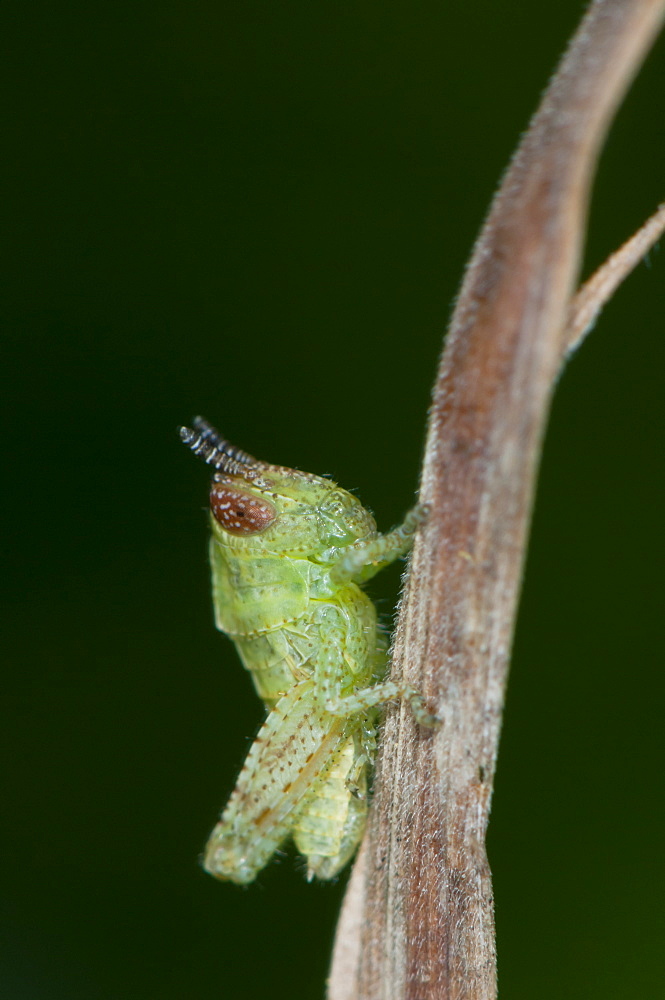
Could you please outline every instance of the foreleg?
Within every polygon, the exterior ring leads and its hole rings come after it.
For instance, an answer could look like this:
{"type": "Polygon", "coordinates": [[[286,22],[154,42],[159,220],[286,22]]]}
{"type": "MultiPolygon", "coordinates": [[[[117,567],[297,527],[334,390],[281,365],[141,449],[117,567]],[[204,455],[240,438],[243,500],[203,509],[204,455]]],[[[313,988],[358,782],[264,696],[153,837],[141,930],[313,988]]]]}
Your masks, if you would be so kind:
{"type": "Polygon", "coordinates": [[[412,544],[415,533],[427,516],[427,507],[417,506],[407,514],[402,524],[387,534],[379,535],[372,539],[352,545],[330,571],[331,581],[336,584],[343,584],[350,581],[361,583],[369,579],[383,568],[407,553],[412,544]]]}

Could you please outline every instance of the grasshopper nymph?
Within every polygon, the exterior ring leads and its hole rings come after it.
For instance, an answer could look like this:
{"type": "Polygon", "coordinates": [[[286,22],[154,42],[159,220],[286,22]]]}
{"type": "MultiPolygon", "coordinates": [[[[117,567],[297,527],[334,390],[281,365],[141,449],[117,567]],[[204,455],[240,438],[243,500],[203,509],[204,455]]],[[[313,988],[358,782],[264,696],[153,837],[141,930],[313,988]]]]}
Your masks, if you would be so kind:
{"type": "Polygon", "coordinates": [[[196,418],[193,429],[181,428],[181,439],[214,469],[210,495],[212,536],[209,544],[216,626],[232,639],[269,713],[250,750],[232,795],[206,846],[204,868],[215,877],[243,884],[251,882],[289,835],[307,860],[307,878],[332,879],[351,857],[362,837],[367,813],[367,781],[375,750],[374,721],[378,705],[397,698],[407,699],[418,722],[431,727],[438,721],[426,711],[421,696],[412,687],[385,680],[386,647],[373,604],[358,586],[408,550],[423,516],[419,507],[409,513],[399,528],[380,536],[373,518],[357,499],[328,479],[263,462],[230,445],[204,419],[196,418]]]}

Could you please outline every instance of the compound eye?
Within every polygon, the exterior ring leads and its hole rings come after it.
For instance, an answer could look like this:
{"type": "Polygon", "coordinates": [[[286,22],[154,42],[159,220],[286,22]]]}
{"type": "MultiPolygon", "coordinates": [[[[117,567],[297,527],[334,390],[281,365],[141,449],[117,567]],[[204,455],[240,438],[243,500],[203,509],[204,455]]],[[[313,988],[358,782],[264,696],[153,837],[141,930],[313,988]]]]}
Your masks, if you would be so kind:
{"type": "Polygon", "coordinates": [[[274,506],[267,501],[240,490],[220,484],[213,484],[210,496],[211,510],[216,521],[230,534],[240,536],[250,535],[262,532],[270,526],[277,516],[274,506]]]}

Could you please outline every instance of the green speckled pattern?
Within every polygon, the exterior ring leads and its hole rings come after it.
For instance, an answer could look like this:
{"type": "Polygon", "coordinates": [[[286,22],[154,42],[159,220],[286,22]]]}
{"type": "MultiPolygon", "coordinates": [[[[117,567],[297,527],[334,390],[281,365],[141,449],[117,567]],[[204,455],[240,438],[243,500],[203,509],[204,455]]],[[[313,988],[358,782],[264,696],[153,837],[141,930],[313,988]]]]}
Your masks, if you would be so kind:
{"type": "MultiPolygon", "coordinates": [[[[307,860],[307,878],[332,879],[353,854],[363,834],[366,816],[368,776],[375,753],[374,723],[377,705],[406,696],[419,722],[431,726],[437,721],[425,711],[420,694],[405,686],[385,680],[385,641],[378,628],[375,607],[358,585],[407,551],[423,514],[416,508],[399,528],[385,535],[378,534],[374,520],[355,497],[328,479],[260,462],[242,454],[242,462],[220,459],[211,489],[211,563],[216,626],[231,637],[269,714],[250,750],[236,786],[206,847],[204,866],[214,876],[242,884],[251,882],[283,841],[290,837],[307,860]]],[[[199,421],[200,434],[185,432],[182,438],[210,463],[220,450],[237,455],[204,421],[199,421]]]]}

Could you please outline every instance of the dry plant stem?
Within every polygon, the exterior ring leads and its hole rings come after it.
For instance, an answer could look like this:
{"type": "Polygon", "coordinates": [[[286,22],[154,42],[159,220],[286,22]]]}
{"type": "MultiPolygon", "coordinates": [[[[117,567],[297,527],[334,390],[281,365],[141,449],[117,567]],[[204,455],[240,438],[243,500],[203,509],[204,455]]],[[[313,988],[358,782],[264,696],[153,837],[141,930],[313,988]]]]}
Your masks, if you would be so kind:
{"type": "Polygon", "coordinates": [[[404,708],[388,713],[367,842],[355,868],[342,915],[329,986],[329,1000],[489,1000],[497,995],[492,892],[484,844],[495,764],[506,675],[539,455],[552,389],[566,351],[569,310],[577,274],[591,178],[609,122],[661,23],[665,0],[596,0],[588,11],[504,179],[472,255],[452,321],[434,393],[421,494],[433,513],[415,548],[397,633],[393,671],[424,691],[445,722],[436,735],[418,729],[404,708]]]}
{"type": "Polygon", "coordinates": [[[565,350],[568,354],[575,350],[595,323],[602,308],[625,278],[650,250],[662,235],[665,230],[665,203],[657,210],[630,239],[619,248],[584,284],[578,291],[572,301],[567,322],[565,350]]]}

